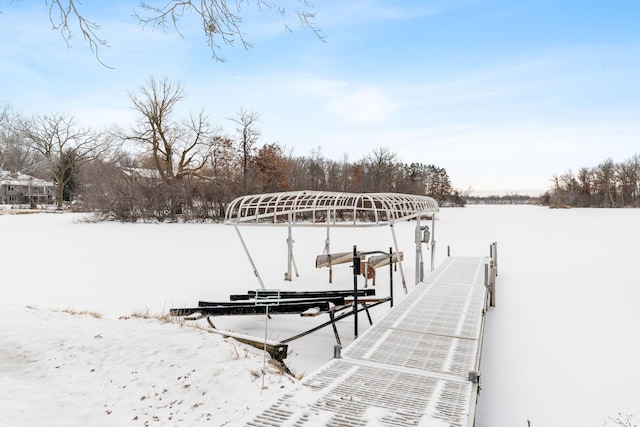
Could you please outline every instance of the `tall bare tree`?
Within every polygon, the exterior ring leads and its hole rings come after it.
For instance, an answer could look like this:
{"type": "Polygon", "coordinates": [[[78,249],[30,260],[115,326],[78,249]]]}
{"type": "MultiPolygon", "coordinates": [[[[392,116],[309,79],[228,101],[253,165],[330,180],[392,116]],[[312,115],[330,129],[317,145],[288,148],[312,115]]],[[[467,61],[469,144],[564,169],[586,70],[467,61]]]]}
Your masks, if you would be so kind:
{"type": "Polygon", "coordinates": [[[311,151],[309,168],[307,172],[311,181],[309,189],[313,190],[321,190],[326,189],[326,169],[327,163],[321,151],[321,146],[316,149],[311,151]]]}
{"type": "Polygon", "coordinates": [[[629,206],[633,206],[636,198],[637,183],[640,176],[640,171],[636,162],[631,159],[616,165],[616,174],[619,185],[619,205],[623,207],[629,206]]]}
{"type": "Polygon", "coordinates": [[[136,94],[129,94],[134,110],[138,113],[137,124],[127,133],[120,132],[124,139],[137,142],[146,148],[162,180],[166,183],[171,183],[188,176],[199,176],[212,154],[218,129],[209,123],[207,115],[202,111],[198,114],[191,114],[187,119],[179,120],[174,119],[175,108],[177,104],[185,98],[185,93],[182,85],[165,77],[159,80],[149,77],[144,84],[140,85],[136,94]]]}
{"type": "Polygon", "coordinates": [[[393,152],[387,147],[374,148],[371,153],[364,159],[365,172],[367,177],[368,183],[367,191],[378,192],[390,192],[395,191],[395,173],[398,167],[397,154],[393,152]]]}
{"type": "Polygon", "coordinates": [[[259,114],[255,112],[241,109],[235,117],[229,118],[236,126],[235,130],[237,135],[236,144],[237,150],[240,160],[242,175],[242,192],[246,195],[249,191],[252,178],[252,172],[251,163],[256,153],[256,145],[261,133],[257,127],[257,123],[259,120],[259,114]]]}
{"type": "Polygon", "coordinates": [[[598,194],[601,198],[601,202],[604,207],[616,207],[616,175],[615,171],[616,167],[612,159],[608,158],[597,166],[595,170],[596,184],[596,189],[598,194]]]}
{"type": "Polygon", "coordinates": [[[23,132],[27,119],[7,104],[3,104],[0,108],[0,170],[6,170],[15,173],[19,172],[24,173],[39,175],[40,160],[36,151],[32,149],[27,141],[23,132]]]}
{"type": "Polygon", "coordinates": [[[582,167],[578,169],[577,177],[579,190],[579,197],[578,201],[580,206],[587,207],[591,205],[591,199],[593,188],[593,173],[592,169],[586,167],[582,167]]]}
{"type": "Polygon", "coordinates": [[[74,172],[85,163],[99,158],[111,149],[111,145],[92,129],[78,127],[72,116],[59,113],[53,113],[36,116],[25,126],[24,131],[31,147],[41,155],[46,163],[48,172],[56,184],[56,202],[59,209],[63,206],[65,187],[67,187],[74,177],[74,172]]]}

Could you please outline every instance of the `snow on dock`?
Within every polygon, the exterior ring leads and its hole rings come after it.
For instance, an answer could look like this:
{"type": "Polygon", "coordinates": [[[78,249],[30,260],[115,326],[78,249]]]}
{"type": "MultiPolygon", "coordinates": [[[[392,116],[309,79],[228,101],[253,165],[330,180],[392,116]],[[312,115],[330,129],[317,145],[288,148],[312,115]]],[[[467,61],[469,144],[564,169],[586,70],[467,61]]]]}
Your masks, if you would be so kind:
{"type": "Polygon", "coordinates": [[[333,359],[317,370],[245,423],[249,426],[302,426],[306,425],[347,426],[433,426],[470,427],[474,424],[477,395],[479,388],[479,372],[485,314],[495,282],[496,265],[489,257],[449,257],[379,321],[333,359]]]}

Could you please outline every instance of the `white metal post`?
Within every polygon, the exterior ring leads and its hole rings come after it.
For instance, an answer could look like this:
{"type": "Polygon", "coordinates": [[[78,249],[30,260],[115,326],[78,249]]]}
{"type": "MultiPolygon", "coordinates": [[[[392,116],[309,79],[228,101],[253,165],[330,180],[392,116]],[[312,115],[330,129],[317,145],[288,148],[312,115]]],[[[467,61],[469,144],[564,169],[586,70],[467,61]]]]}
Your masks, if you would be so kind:
{"type": "Polygon", "coordinates": [[[288,258],[287,267],[287,272],[285,276],[285,280],[292,281],[292,274],[293,252],[293,245],[292,232],[291,219],[290,217],[288,226],[287,249],[288,258]]]}
{"type": "Polygon", "coordinates": [[[401,275],[402,284],[404,292],[406,295],[408,293],[405,276],[404,274],[403,265],[399,255],[399,250],[397,242],[397,240],[393,224],[392,222],[390,225],[394,246],[394,250],[398,255],[398,259],[397,263],[399,267],[401,275]]]}
{"type": "Polygon", "coordinates": [[[252,258],[249,252],[242,236],[237,226],[234,226],[235,229],[239,237],[245,252],[250,262],[253,269],[254,274],[258,280],[260,286],[263,290],[266,289],[261,278],[252,258]]]}
{"type": "Polygon", "coordinates": [[[436,247],[435,234],[435,215],[433,215],[432,218],[431,240],[431,270],[432,272],[435,268],[435,251],[436,247]]]}
{"type": "Polygon", "coordinates": [[[422,257],[422,239],[420,225],[420,216],[416,217],[415,240],[416,249],[415,260],[415,286],[422,280],[421,268],[423,260],[422,257]]]}

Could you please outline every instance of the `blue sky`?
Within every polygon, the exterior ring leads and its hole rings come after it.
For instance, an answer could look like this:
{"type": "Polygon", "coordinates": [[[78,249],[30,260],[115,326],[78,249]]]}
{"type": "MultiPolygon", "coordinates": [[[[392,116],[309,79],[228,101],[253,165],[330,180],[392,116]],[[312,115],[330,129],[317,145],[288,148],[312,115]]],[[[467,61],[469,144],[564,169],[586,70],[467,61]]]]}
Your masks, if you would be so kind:
{"type": "Polygon", "coordinates": [[[235,116],[241,108],[260,113],[261,143],[277,142],[299,156],[319,149],[326,158],[359,160],[376,148],[387,147],[403,162],[422,162],[446,168],[454,186],[478,194],[515,192],[537,194],[548,189],[553,175],[584,166],[595,166],[609,157],[618,163],[640,153],[640,3],[634,0],[509,0],[372,1],[318,0],[314,8],[326,42],[321,42],[309,31],[286,32],[278,14],[256,12],[247,6],[245,33],[253,49],[223,47],[218,53],[228,61],[215,63],[196,23],[186,18],[182,26],[184,37],[141,28],[131,15],[139,1],[114,0],[107,2],[85,0],[80,6],[87,17],[101,24],[100,34],[112,47],[100,50],[101,59],[114,69],[101,66],[76,31],[70,49],[51,26],[45,1],[0,2],[0,102],[6,102],[25,114],[66,112],[86,126],[127,125],[135,120],[128,97],[148,76],[167,77],[182,82],[188,94],[180,115],[203,109],[230,134],[234,128],[227,118],[235,116]]]}

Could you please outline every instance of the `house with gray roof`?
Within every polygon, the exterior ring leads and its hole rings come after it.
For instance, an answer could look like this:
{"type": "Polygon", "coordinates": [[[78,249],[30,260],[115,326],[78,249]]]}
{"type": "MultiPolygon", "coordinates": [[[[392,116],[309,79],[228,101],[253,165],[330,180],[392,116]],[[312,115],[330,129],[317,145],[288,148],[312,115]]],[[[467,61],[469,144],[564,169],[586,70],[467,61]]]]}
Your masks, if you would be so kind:
{"type": "Polygon", "coordinates": [[[24,174],[0,170],[0,204],[48,204],[54,201],[55,186],[53,182],[47,181],[24,174]]]}

